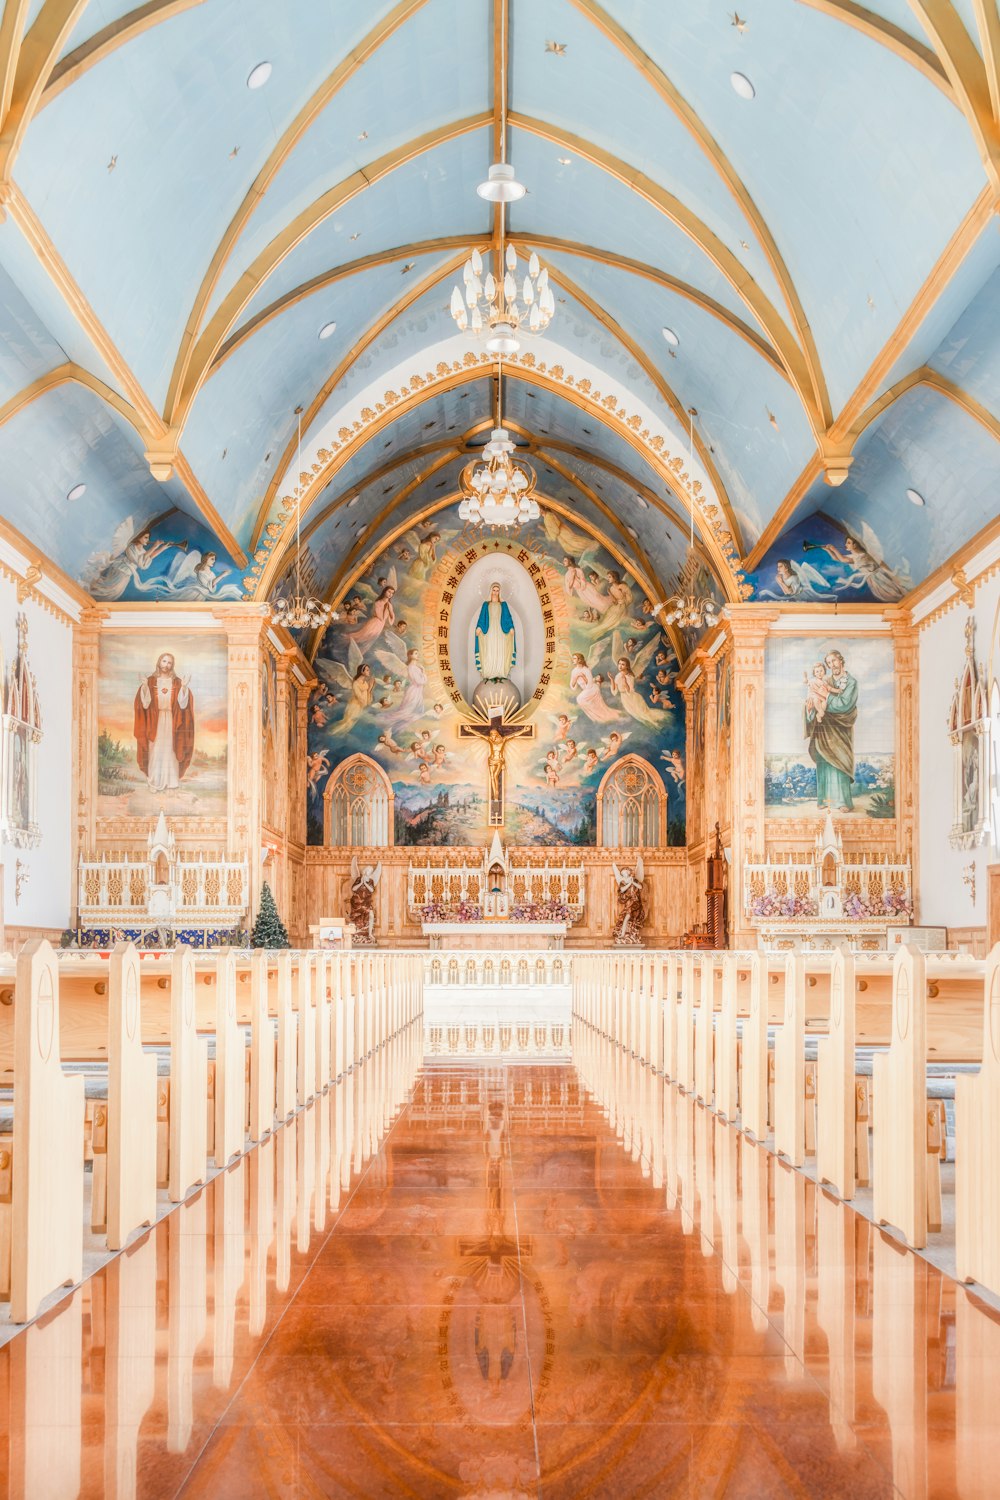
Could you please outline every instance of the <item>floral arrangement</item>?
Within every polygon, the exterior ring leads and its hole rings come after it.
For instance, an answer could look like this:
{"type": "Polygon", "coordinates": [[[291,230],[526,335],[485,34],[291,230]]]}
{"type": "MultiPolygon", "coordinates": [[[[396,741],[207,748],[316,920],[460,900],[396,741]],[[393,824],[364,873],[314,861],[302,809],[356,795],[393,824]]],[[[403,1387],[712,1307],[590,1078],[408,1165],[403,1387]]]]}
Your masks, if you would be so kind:
{"type": "Polygon", "coordinates": [[[751,905],[751,913],[752,917],[774,920],[790,920],[817,916],[819,908],[815,900],[810,897],[788,894],[780,895],[772,888],[755,898],[751,905]]]}
{"type": "Polygon", "coordinates": [[[510,912],[512,920],[522,922],[568,922],[571,917],[569,906],[554,900],[547,900],[542,902],[528,902],[515,904],[510,912]]]}
{"type": "Polygon", "coordinates": [[[902,918],[910,918],[913,913],[912,901],[909,896],[894,888],[890,888],[883,895],[881,902],[872,902],[853,892],[847,898],[844,903],[844,915],[850,920],[861,920],[886,916],[902,918]]]}
{"type": "Polygon", "coordinates": [[[424,922],[471,922],[481,920],[482,914],[481,908],[478,904],[467,901],[461,901],[457,903],[431,902],[420,907],[420,916],[424,922]]]}

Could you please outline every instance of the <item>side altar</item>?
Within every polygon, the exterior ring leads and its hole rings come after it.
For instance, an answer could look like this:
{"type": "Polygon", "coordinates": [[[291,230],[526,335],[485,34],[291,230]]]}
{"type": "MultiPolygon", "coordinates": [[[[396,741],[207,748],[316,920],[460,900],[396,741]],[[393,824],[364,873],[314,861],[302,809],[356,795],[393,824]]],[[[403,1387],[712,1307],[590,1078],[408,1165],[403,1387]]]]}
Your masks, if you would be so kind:
{"type": "Polygon", "coordinates": [[[407,902],[411,916],[420,922],[423,935],[429,938],[431,947],[504,948],[561,947],[568,928],[583,916],[585,905],[585,872],[581,861],[512,862],[496,832],[489,847],[476,859],[470,849],[456,857],[434,854],[409,863],[407,874],[407,902]]]}

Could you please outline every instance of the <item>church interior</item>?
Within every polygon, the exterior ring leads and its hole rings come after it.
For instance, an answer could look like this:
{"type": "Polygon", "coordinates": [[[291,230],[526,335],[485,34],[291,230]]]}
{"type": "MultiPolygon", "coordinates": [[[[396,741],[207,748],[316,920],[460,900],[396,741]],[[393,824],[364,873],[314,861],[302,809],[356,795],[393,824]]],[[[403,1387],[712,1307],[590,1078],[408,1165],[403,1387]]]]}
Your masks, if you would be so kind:
{"type": "Polygon", "coordinates": [[[462,0],[0,0],[0,1489],[13,1497],[626,1497],[995,1497],[1000,1363],[1000,9],[988,0],[462,0]]]}

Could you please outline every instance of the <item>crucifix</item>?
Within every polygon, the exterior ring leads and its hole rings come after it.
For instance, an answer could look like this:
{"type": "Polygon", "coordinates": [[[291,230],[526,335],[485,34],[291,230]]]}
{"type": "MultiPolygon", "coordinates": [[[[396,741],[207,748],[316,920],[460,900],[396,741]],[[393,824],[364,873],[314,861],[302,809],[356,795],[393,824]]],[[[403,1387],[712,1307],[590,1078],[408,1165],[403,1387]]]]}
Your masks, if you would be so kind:
{"type": "Polygon", "coordinates": [[[503,827],[505,819],[505,762],[507,741],[511,739],[534,739],[534,725],[507,723],[499,715],[488,720],[460,723],[458,736],[463,739],[477,739],[486,743],[488,750],[487,764],[489,813],[488,827],[503,827]]]}

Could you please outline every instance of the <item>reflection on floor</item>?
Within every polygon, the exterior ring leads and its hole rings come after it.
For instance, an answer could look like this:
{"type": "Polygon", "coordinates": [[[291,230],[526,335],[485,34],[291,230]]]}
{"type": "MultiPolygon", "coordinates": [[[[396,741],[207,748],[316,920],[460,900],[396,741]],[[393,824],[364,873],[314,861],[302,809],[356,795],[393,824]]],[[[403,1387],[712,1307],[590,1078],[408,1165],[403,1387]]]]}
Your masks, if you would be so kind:
{"type": "Polygon", "coordinates": [[[11,1495],[270,1496],[891,1496],[986,1496],[998,1493],[993,1391],[1000,1376],[1000,1322],[969,1294],[658,1079],[588,1040],[573,1064],[440,1061],[418,1071],[422,1041],[417,1028],[204,1190],[0,1352],[8,1418],[5,1457],[11,1495]]]}

